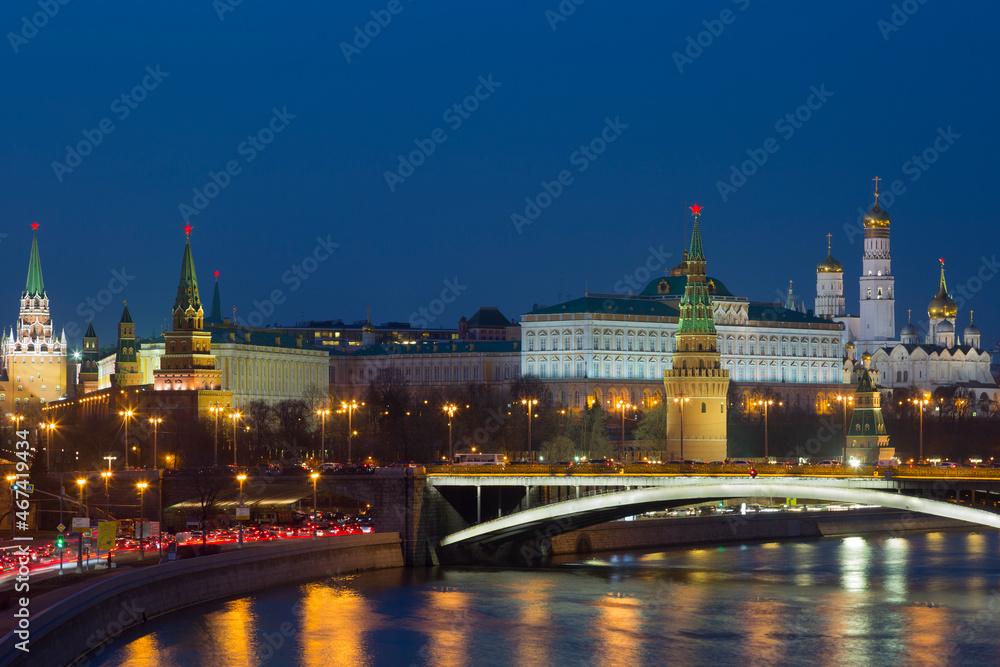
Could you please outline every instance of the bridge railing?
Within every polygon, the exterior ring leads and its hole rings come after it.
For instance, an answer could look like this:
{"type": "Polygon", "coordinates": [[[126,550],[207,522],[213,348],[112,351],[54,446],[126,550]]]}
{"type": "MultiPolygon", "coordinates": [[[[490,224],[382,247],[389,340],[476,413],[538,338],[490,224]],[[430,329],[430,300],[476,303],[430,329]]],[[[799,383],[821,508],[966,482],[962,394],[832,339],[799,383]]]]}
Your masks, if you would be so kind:
{"type": "Polygon", "coordinates": [[[500,475],[509,476],[605,476],[609,475],[654,476],[749,476],[753,470],[758,476],[848,477],[884,477],[888,471],[892,478],[979,479],[1000,480],[1000,468],[952,468],[923,466],[888,468],[869,465],[855,466],[834,466],[767,464],[742,465],[670,464],[634,463],[630,464],[580,464],[571,466],[550,464],[455,465],[426,466],[427,475],[486,476],[500,475]]]}

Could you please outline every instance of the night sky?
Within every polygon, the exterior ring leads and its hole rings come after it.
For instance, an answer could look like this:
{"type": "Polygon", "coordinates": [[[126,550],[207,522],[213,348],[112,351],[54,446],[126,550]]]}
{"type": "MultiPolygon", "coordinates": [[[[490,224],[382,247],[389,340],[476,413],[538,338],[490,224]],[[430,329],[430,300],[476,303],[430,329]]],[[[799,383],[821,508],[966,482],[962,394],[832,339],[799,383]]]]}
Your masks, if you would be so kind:
{"type": "Polygon", "coordinates": [[[844,267],[848,312],[857,314],[862,245],[857,212],[872,205],[872,177],[901,193],[890,202],[897,327],[905,323],[907,307],[920,322],[936,289],[939,257],[944,257],[963,329],[971,306],[989,347],[1000,337],[995,257],[1000,236],[994,217],[998,154],[997,26],[1000,8],[988,3],[928,1],[815,3],[713,2],[445,2],[437,1],[100,3],[10,0],[0,7],[4,83],[1,245],[4,257],[0,323],[13,325],[26,274],[33,221],[37,221],[45,281],[56,323],[77,343],[91,311],[103,343],[109,343],[126,297],[140,337],[159,332],[174,300],[187,220],[206,312],[210,305],[214,269],[220,271],[225,315],[234,307],[252,324],[338,318],[407,321],[450,327],[482,305],[498,305],[509,318],[590,290],[627,293],[629,282],[680,262],[688,204],[699,203],[709,271],[739,296],[772,301],[794,279],[796,294],[813,308],[816,263],[825,257],[827,232],[844,267]],[[528,197],[547,208],[526,211],[528,197]]]}

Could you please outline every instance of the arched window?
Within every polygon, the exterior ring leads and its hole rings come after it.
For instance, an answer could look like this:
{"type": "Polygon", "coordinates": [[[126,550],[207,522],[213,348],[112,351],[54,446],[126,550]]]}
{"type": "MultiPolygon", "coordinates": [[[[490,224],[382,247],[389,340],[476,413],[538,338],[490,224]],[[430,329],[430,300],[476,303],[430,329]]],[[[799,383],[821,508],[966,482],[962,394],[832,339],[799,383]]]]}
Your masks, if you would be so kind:
{"type": "Polygon", "coordinates": [[[707,409],[707,406],[705,402],[702,402],[701,407],[701,411],[702,413],[706,413],[707,409]]]}

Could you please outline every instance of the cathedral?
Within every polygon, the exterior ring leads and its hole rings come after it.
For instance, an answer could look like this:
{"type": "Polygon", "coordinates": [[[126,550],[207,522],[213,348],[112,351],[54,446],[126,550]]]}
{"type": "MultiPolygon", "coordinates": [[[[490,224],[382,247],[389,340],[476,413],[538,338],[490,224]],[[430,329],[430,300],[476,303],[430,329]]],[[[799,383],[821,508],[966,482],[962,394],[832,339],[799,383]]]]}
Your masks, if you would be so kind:
{"type": "Polygon", "coordinates": [[[846,372],[853,366],[857,374],[861,370],[854,355],[871,355],[871,371],[883,389],[905,388],[915,392],[932,392],[939,387],[955,387],[957,398],[976,399],[971,405],[1000,400],[1000,392],[990,370],[991,356],[980,347],[981,336],[969,313],[969,324],[959,336],[956,304],[947,291],[944,262],[941,258],[937,291],[927,306],[927,326],[924,335],[912,321],[912,311],[908,311],[907,323],[897,332],[895,324],[895,294],[890,251],[890,215],[879,205],[876,179],[875,203],[863,218],[864,246],[861,275],[859,279],[859,316],[846,315],[843,287],[843,266],[833,258],[828,234],[828,255],[817,266],[815,312],[817,316],[843,323],[847,330],[850,343],[845,347],[846,372]]]}

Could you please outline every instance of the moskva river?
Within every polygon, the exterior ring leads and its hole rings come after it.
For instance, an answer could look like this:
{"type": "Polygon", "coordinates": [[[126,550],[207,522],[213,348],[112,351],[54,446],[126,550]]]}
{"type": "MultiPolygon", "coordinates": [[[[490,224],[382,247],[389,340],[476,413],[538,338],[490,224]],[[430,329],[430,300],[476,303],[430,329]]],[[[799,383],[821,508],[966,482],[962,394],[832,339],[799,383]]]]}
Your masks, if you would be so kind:
{"type": "Polygon", "coordinates": [[[445,568],[385,571],[333,578],[195,606],[149,622],[116,638],[91,664],[110,666],[246,667],[252,665],[328,667],[367,666],[479,666],[792,665],[1000,665],[1000,532],[938,532],[897,537],[853,537],[611,554],[559,561],[543,569],[445,568]]]}

